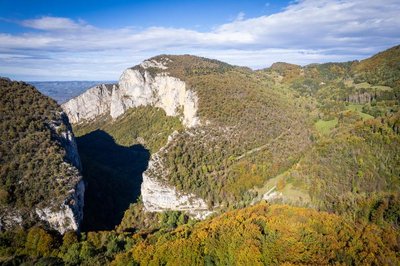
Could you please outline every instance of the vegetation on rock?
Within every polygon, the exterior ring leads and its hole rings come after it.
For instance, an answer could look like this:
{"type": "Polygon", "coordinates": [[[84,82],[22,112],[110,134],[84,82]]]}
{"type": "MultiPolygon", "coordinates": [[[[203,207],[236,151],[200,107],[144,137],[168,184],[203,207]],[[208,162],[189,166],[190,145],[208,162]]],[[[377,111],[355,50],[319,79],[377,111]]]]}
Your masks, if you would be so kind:
{"type": "MultiPolygon", "coordinates": [[[[68,121],[55,101],[41,94],[32,86],[22,82],[11,81],[3,78],[0,81],[0,201],[1,217],[10,211],[20,211],[20,214],[24,215],[31,211],[33,207],[48,207],[54,203],[61,204],[71,189],[73,189],[80,178],[79,171],[68,162],[65,149],[60,140],[60,134],[68,130],[68,121]]],[[[25,222],[32,219],[28,215],[25,222]]]]}

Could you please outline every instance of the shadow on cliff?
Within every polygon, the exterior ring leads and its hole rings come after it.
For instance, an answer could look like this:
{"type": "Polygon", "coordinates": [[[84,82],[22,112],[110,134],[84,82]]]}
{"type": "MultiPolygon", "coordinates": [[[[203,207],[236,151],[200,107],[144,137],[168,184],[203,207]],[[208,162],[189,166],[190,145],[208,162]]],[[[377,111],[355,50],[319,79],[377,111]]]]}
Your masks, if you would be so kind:
{"type": "Polygon", "coordinates": [[[150,152],[141,145],[134,145],[130,147],[126,147],[116,144],[112,136],[105,132],[100,130],[96,130],[77,139],[78,148],[82,162],[83,168],[83,174],[86,186],[85,196],[84,217],[82,225],[82,231],[87,231],[110,230],[120,223],[125,210],[128,209],[130,203],[135,202],[140,194],[140,188],[142,181],[142,174],[147,168],[150,157],[150,152]]]}

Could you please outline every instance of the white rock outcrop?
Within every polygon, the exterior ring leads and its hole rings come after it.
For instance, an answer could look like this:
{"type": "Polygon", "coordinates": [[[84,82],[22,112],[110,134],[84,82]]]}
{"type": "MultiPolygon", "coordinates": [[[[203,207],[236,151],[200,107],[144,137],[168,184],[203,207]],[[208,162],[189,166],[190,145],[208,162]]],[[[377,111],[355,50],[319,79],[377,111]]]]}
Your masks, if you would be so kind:
{"type": "MultiPolygon", "coordinates": [[[[192,194],[179,192],[172,186],[168,185],[159,178],[157,178],[158,174],[162,176],[165,171],[159,153],[163,152],[165,148],[161,148],[159,152],[152,155],[147,169],[143,174],[143,182],[141,186],[141,194],[144,205],[144,209],[149,212],[162,212],[168,210],[183,211],[197,219],[204,219],[212,213],[204,200],[192,194]]],[[[168,142],[173,141],[174,136],[179,132],[175,132],[169,137],[168,142]]]]}
{"type": "Polygon", "coordinates": [[[84,182],[79,171],[82,170],[82,167],[75,139],[67,117],[65,113],[60,113],[60,119],[56,121],[52,121],[49,125],[52,129],[55,137],[66,151],[65,157],[66,163],[70,165],[70,170],[75,173],[70,179],[68,183],[72,188],[67,193],[62,201],[58,200],[43,208],[36,208],[35,212],[41,220],[45,221],[54,229],[58,231],[62,234],[69,230],[78,231],[83,218],[84,197],[85,187],[84,182]],[[58,132],[62,124],[64,127],[64,131],[58,132]]]}
{"type": "Polygon", "coordinates": [[[62,107],[68,116],[71,123],[78,123],[84,121],[89,121],[101,115],[108,113],[110,109],[111,99],[111,95],[113,88],[117,85],[109,85],[103,84],[89,89],[89,90],[63,104],[62,107]]]}
{"type": "Polygon", "coordinates": [[[83,219],[83,214],[84,198],[85,186],[83,180],[80,180],[76,186],[73,190],[69,191],[69,195],[65,201],[61,205],[57,206],[52,206],[44,208],[37,208],[36,213],[41,220],[45,221],[54,229],[63,234],[67,231],[71,230],[75,231],[79,230],[79,226],[83,219]]]}
{"type": "MultiPolygon", "coordinates": [[[[111,92],[100,86],[96,86],[77,97],[62,105],[73,124],[92,120],[100,116],[109,115],[114,119],[118,118],[130,108],[142,106],[152,106],[162,108],[168,116],[178,116],[187,128],[192,128],[201,124],[197,115],[198,107],[198,98],[195,92],[187,88],[185,82],[169,75],[167,65],[171,60],[166,57],[156,60],[147,60],[141,63],[138,67],[126,69],[122,74],[117,85],[113,86],[111,92]],[[162,71],[151,71],[155,68],[162,71]]],[[[212,213],[203,199],[199,198],[192,194],[182,193],[162,181],[163,167],[158,153],[152,155],[147,171],[144,172],[141,193],[144,204],[145,210],[151,212],[160,212],[168,210],[177,210],[184,211],[197,218],[203,219],[212,213]],[[162,173],[155,176],[155,172],[162,173]]],[[[175,133],[168,140],[172,140],[175,133]]]]}
{"type": "Polygon", "coordinates": [[[75,139],[67,114],[63,112],[59,112],[58,115],[59,119],[49,122],[48,125],[52,130],[54,137],[60,142],[61,146],[65,149],[66,153],[66,160],[73,166],[80,170],[82,169],[82,167],[75,139]]]}
{"type": "Polygon", "coordinates": [[[6,207],[0,207],[0,231],[4,231],[9,229],[13,229],[16,225],[20,225],[23,224],[23,220],[24,220],[21,213],[18,209],[14,208],[11,209],[6,207]]]}
{"type": "MultiPolygon", "coordinates": [[[[186,212],[197,219],[204,219],[212,213],[203,199],[199,198],[192,194],[184,194],[177,191],[174,187],[164,184],[159,180],[147,172],[143,172],[143,182],[141,186],[141,194],[144,205],[144,209],[149,212],[161,212],[169,210],[180,211],[186,212]]],[[[149,168],[154,167],[154,158],[149,163],[149,168]]]]}
{"type": "Polygon", "coordinates": [[[167,69],[166,62],[170,61],[171,60],[166,57],[165,56],[164,60],[159,62],[155,60],[146,60],[141,63],[140,66],[145,69],[152,68],[156,68],[163,69],[163,70],[167,69]]]}
{"type": "Polygon", "coordinates": [[[149,105],[161,108],[165,111],[167,116],[180,116],[183,124],[187,127],[193,127],[199,125],[201,120],[197,117],[198,103],[198,98],[195,92],[188,89],[183,81],[175,77],[169,76],[167,72],[163,72],[153,75],[147,70],[150,68],[157,68],[162,70],[166,70],[165,61],[158,62],[154,60],[147,60],[140,65],[141,69],[134,69],[130,68],[125,70],[120,77],[118,85],[102,85],[91,88],[79,96],[63,104],[62,107],[67,114],[72,123],[79,123],[92,120],[99,116],[108,115],[115,119],[124,114],[130,108],[149,105]]]}
{"type": "Polygon", "coordinates": [[[147,70],[142,74],[139,70],[131,69],[127,69],[122,74],[119,81],[119,86],[113,90],[110,111],[111,117],[116,118],[123,114],[128,109],[134,107],[150,105],[161,108],[165,111],[167,116],[181,116],[183,124],[188,127],[193,127],[199,124],[199,120],[197,116],[198,100],[196,95],[193,91],[186,89],[186,83],[177,78],[169,76],[164,73],[158,74],[153,78],[147,70]]]}

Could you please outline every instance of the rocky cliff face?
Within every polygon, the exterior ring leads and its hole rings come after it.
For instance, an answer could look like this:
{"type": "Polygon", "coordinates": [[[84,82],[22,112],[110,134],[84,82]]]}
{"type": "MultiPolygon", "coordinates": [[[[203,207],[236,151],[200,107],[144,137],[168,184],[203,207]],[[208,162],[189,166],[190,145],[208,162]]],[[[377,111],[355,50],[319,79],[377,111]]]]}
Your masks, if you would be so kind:
{"type": "Polygon", "coordinates": [[[66,115],[55,101],[43,95],[32,86],[23,82],[18,82],[0,78],[0,106],[2,107],[0,125],[4,130],[0,131],[1,139],[10,141],[0,141],[0,151],[1,155],[0,166],[0,220],[0,230],[8,230],[19,226],[28,227],[38,224],[44,224],[53,229],[63,233],[68,230],[78,230],[83,217],[84,193],[85,187],[80,173],[81,163],[71,126],[66,115]]]}
{"type": "MultiPolygon", "coordinates": [[[[168,116],[176,116],[180,117],[182,122],[187,128],[191,128],[201,124],[197,115],[198,103],[198,99],[196,93],[188,89],[183,81],[175,77],[170,76],[166,64],[168,57],[161,60],[146,60],[138,66],[131,68],[125,70],[120,77],[118,85],[109,86],[103,85],[92,88],[81,95],[63,104],[62,107],[68,115],[71,122],[77,124],[91,121],[101,116],[110,116],[113,120],[123,115],[130,108],[142,106],[152,106],[162,108],[168,116]]],[[[204,201],[191,194],[184,194],[180,193],[173,187],[165,185],[162,181],[154,176],[153,173],[158,172],[162,172],[163,166],[159,160],[157,154],[153,154],[149,163],[149,169],[143,175],[143,181],[141,189],[142,196],[146,210],[152,212],[159,212],[167,210],[178,210],[185,211],[198,218],[203,218],[210,214],[204,201]]]]}
{"type": "Polygon", "coordinates": [[[82,169],[81,163],[77,147],[71,126],[65,113],[60,113],[60,119],[56,121],[52,121],[49,125],[52,129],[54,136],[61,145],[66,150],[65,159],[65,163],[70,164],[70,171],[74,173],[70,178],[69,183],[70,188],[60,201],[60,199],[54,200],[49,206],[36,208],[35,212],[39,217],[42,220],[46,222],[54,229],[58,231],[62,234],[70,230],[77,231],[83,219],[84,196],[85,188],[84,182],[80,173],[82,169]],[[62,128],[65,130],[60,130],[62,128]]]}
{"type": "MultiPolygon", "coordinates": [[[[143,182],[141,188],[141,194],[145,210],[151,212],[160,212],[168,210],[174,210],[183,211],[198,219],[204,219],[212,213],[203,199],[199,198],[192,194],[179,192],[173,187],[162,182],[163,172],[165,168],[159,155],[159,153],[163,152],[164,148],[162,148],[159,152],[152,155],[148,168],[143,174],[143,182]]],[[[177,132],[174,132],[169,139],[169,143],[177,133],[177,132]]]]}
{"type": "Polygon", "coordinates": [[[359,104],[363,104],[370,103],[373,99],[377,98],[375,97],[377,96],[367,92],[360,93],[362,92],[354,94],[348,96],[346,99],[346,101],[353,103],[359,104]]]}
{"type": "Polygon", "coordinates": [[[144,61],[139,68],[134,69],[130,68],[125,70],[120,77],[118,85],[109,86],[103,85],[92,88],[81,95],[63,104],[62,107],[68,115],[72,123],[79,123],[92,120],[103,115],[109,115],[114,119],[124,114],[127,109],[140,106],[145,106],[149,105],[161,108],[165,111],[168,116],[180,116],[184,125],[188,127],[194,127],[200,123],[199,119],[196,114],[198,106],[198,100],[196,94],[192,91],[186,88],[186,83],[177,78],[169,76],[167,72],[163,72],[153,75],[151,73],[151,68],[157,68],[163,70],[167,70],[166,66],[159,62],[153,61],[144,61]]]}
{"type": "Polygon", "coordinates": [[[28,210],[15,208],[11,209],[3,206],[0,210],[0,230],[8,230],[18,226],[30,225],[40,221],[45,222],[48,226],[62,234],[70,230],[77,231],[83,219],[84,193],[85,187],[80,172],[81,168],[81,164],[75,140],[68,119],[64,113],[59,113],[59,120],[52,121],[49,123],[53,136],[59,143],[62,148],[66,151],[63,164],[66,164],[69,169],[69,175],[62,180],[57,180],[58,182],[63,183],[68,190],[66,193],[56,198],[50,198],[46,199],[32,210],[28,210]]]}
{"type": "MultiPolygon", "coordinates": [[[[141,189],[141,194],[145,210],[149,212],[161,212],[169,210],[180,211],[186,212],[197,219],[203,219],[213,213],[209,210],[207,204],[201,199],[192,194],[184,194],[179,192],[173,187],[164,184],[152,176],[145,172],[143,175],[143,181],[141,189]]],[[[152,168],[156,165],[154,157],[148,166],[152,168]]]]}
{"type": "Polygon", "coordinates": [[[70,100],[62,105],[62,107],[65,111],[68,116],[71,123],[79,123],[85,121],[89,121],[101,115],[108,113],[110,109],[111,99],[111,94],[116,85],[111,85],[103,84],[98,86],[91,88],[82,94],[70,100]]]}
{"type": "Polygon", "coordinates": [[[83,215],[84,197],[85,187],[84,183],[82,179],[80,179],[74,188],[68,192],[67,198],[60,204],[55,202],[52,207],[39,208],[35,209],[36,213],[40,219],[48,223],[50,227],[58,231],[62,234],[68,231],[75,231],[79,230],[80,225],[83,219],[83,215]]]}

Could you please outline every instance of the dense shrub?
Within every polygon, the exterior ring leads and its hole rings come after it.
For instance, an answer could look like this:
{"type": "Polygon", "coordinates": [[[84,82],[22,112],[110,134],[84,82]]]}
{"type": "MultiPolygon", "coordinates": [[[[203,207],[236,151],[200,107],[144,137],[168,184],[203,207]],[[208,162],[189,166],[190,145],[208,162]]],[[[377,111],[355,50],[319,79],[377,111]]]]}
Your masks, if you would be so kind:
{"type": "Polygon", "coordinates": [[[33,87],[25,83],[12,81],[5,79],[0,79],[0,201],[1,207],[14,207],[28,210],[39,203],[43,204],[51,199],[55,202],[59,199],[65,197],[66,193],[75,185],[70,182],[71,178],[78,175],[78,170],[65,163],[67,160],[65,150],[59,140],[57,133],[52,127],[51,123],[59,123],[63,120],[60,108],[55,101],[41,94],[33,87]]]}

